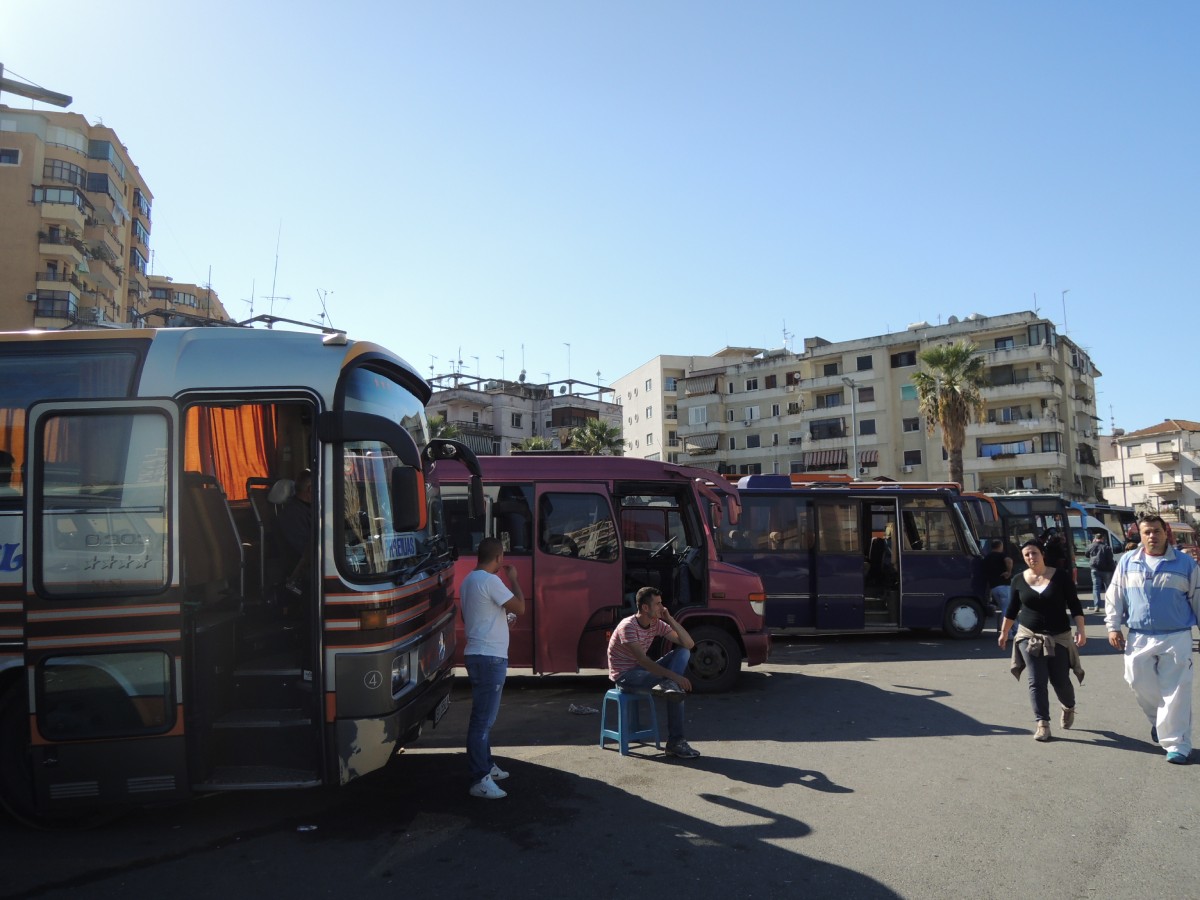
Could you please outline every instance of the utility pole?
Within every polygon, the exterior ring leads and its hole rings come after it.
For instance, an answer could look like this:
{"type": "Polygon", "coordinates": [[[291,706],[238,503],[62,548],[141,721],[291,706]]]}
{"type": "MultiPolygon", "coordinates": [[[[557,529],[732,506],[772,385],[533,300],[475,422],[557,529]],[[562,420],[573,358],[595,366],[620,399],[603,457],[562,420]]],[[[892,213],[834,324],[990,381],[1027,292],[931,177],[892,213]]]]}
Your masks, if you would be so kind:
{"type": "Polygon", "coordinates": [[[73,102],[73,97],[51,91],[29,84],[19,82],[4,78],[4,66],[0,62],[0,92],[5,91],[56,106],[65,108],[73,102]]]}

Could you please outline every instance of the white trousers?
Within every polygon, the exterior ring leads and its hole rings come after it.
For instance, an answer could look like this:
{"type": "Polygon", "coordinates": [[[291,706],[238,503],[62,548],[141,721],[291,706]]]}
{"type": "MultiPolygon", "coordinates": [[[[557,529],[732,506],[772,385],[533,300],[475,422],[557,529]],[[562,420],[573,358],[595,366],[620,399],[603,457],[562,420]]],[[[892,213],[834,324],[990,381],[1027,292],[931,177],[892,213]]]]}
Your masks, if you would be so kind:
{"type": "Polygon", "coordinates": [[[1157,635],[1135,632],[1129,633],[1125,653],[1125,679],[1134,692],[1139,704],[1152,725],[1156,727],[1160,747],[1167,752],[1190,754],[1192,747],[1192,687],[1193,681],[1192,634],[1189,630],[1157,635]]]}

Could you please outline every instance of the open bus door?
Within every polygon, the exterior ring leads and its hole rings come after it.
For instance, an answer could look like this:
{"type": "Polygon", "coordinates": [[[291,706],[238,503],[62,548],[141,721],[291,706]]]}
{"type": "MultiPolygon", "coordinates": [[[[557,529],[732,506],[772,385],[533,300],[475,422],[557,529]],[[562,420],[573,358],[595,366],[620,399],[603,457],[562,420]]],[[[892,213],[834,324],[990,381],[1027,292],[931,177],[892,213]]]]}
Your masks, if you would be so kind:
{"type": "Polygon", "coordinates": [[[173,524],[178,521],[179,413],[173,401],[143,400],[39,403],[30,407],[26,438],[25,546],[26,634],[25,664],[28,681],[30,747],[26,759],[29,809],[68,815],[79,805],[94,806],[98,801],[165,800],[184,796],[190,791],[181,662],[184,655],[184,605],[180,585],[179,540],[173,524]]]}
{"type": "Polygon", "coordinates": [[[864,558],[861,540],[860,505],[857,499],[848,498],[818,497],[813,502],[817,524],[817,552],[814,557],[819,594],[815,599],[815,626],[822,630],[855,630],[864,628],[866,623],[865,604],[866,591],[864,558]]]}
{"type": "Polygon", "coordinates": [[[534,570],[532,609],[534,636],[533,670],[544,673],[575,672],[582,666],[604,666],[604,628],[611,628],[612,617],[596,616],[598,612],[623,606],[623,577],[615,520],[605,485],[557,483],[538,484],[536,491],[534,570]],[[585,643],[587,660],[579,658],[585,643]]]}

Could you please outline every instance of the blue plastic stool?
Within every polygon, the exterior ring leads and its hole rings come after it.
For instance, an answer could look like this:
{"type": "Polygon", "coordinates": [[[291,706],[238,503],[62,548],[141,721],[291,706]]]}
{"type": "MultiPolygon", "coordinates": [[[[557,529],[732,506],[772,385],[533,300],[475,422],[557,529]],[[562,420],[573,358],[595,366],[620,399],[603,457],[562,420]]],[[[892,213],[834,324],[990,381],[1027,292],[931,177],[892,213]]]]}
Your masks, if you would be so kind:
{"type": "Polygon", "coordinates": [[[615,688],[606,691],[602,705],[600,747],[604,749],[606,740],[618,741],[621,755],[629,755],[629,744],[633,742],[645,744],[653,741],[656,748],[661,749],[658,729],[657,714],[653,695],[648,691],[628,691],[615,688]],[[617,728],[608,728],[606,724],[611,702],[617,703],[617,728]],[[644,702],[648,712],[649,725],[643,727],[640,722],[639,703],[644,702]]]}

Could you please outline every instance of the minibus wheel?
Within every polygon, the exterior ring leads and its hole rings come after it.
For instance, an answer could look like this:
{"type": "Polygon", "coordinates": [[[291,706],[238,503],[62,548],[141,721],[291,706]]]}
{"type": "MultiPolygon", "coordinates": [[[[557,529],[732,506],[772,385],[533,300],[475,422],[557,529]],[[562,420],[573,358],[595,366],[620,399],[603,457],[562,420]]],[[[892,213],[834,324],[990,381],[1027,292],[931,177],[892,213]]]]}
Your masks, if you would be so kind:
{"type": "Polygon", "coordinates": [[[691,653],[688,676],[693,683],[693,690],[697,693],[718,693],[732,689],[739,675],[742,655],[736,639],[726,631],[716,626],[705,625],[688,630],[695,643],[691,653]]]}
{"type": "Polygon", "coordinates": [[[973,598],[954,598],[947,603],[944,616],[943,629],[947,635],[957,639],[964,639],[976,637],[981,633],[985,622],[985,616],[981,604],[973,598]]]}

